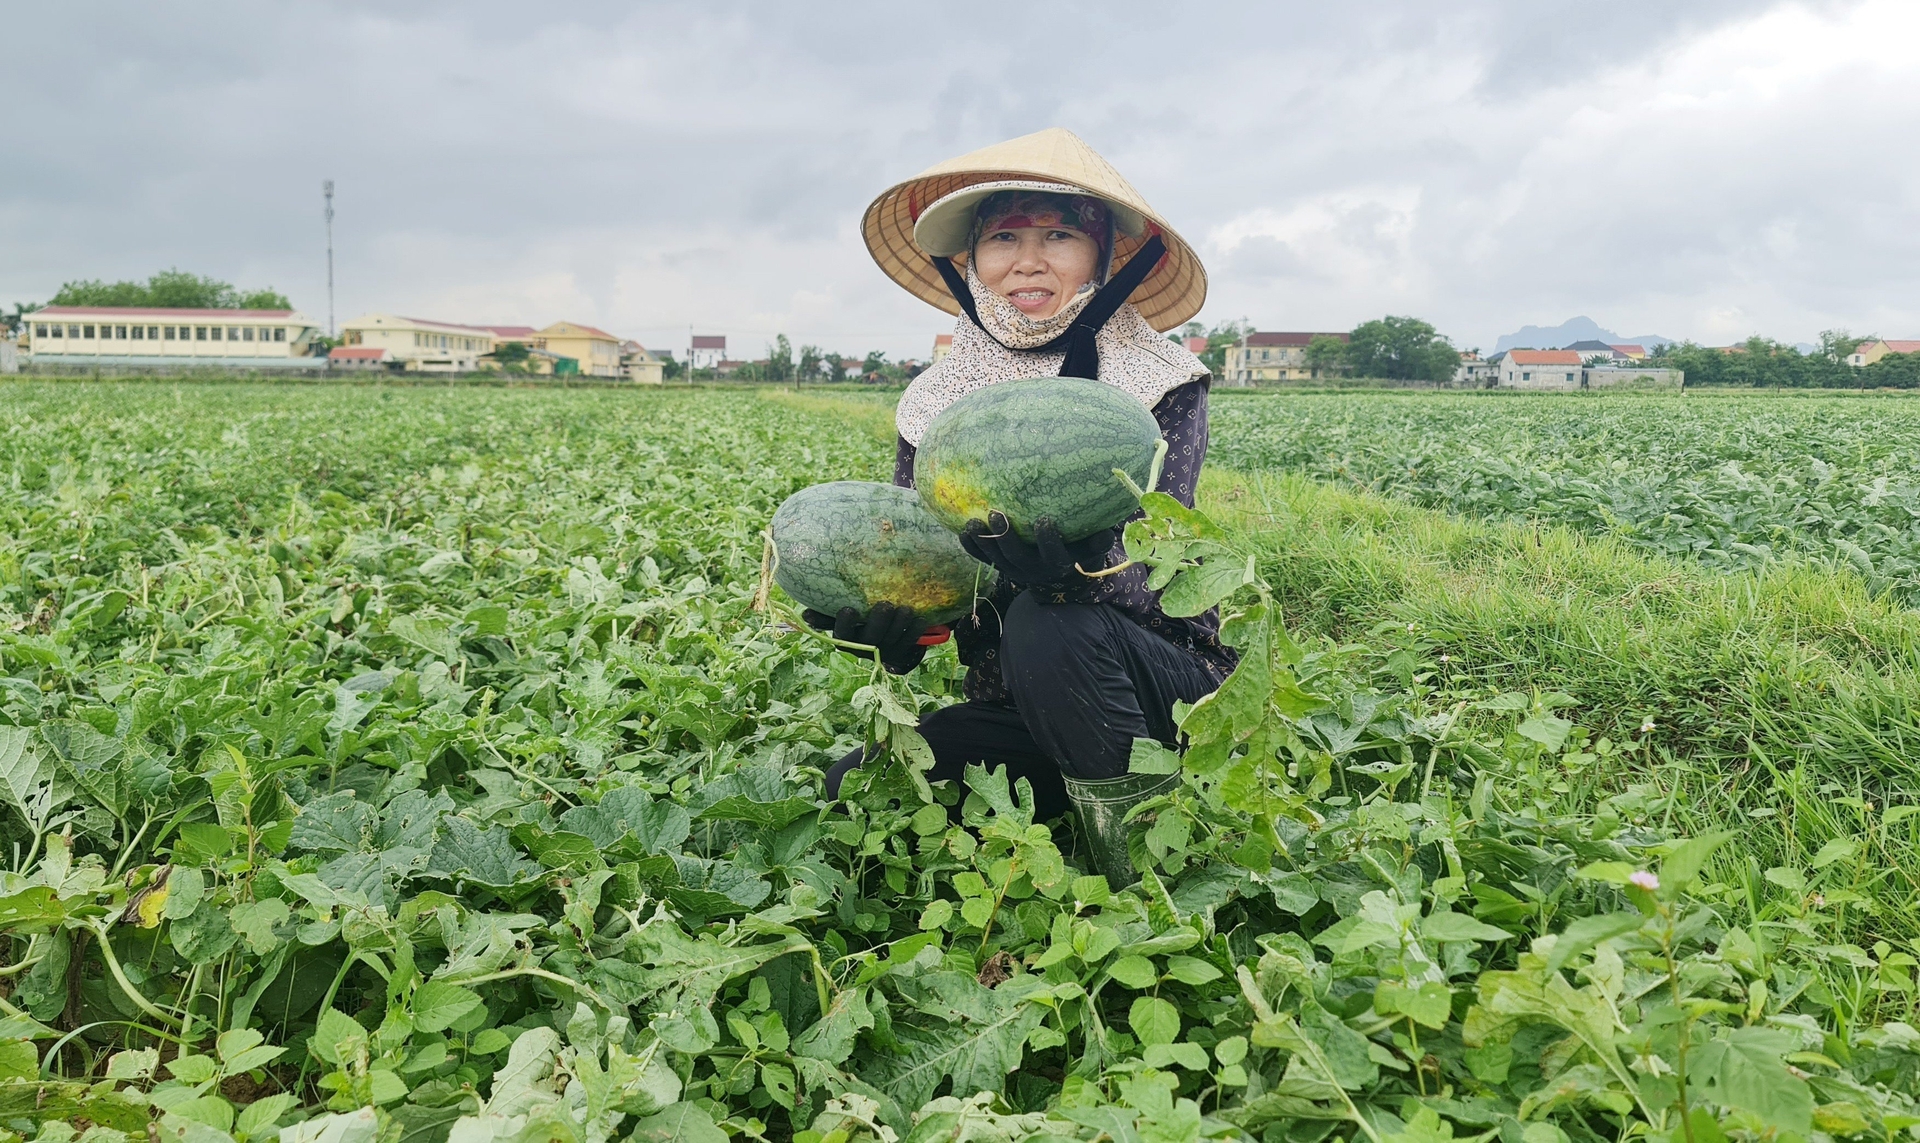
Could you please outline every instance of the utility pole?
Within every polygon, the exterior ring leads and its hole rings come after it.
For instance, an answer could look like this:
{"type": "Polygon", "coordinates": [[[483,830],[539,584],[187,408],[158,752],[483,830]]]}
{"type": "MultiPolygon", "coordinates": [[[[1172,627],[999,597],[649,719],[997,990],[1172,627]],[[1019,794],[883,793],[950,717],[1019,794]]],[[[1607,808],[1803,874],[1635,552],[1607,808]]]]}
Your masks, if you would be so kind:
{"type": "Polygon", "coordinates": [[[323,182],[323,194],[325,203],[324,216],[326,227],[327,257],[328,325],[328,336],[331,340],[336,335],[335,324],[334,291],[334,264],[332,234],[334,181],[326,178],[323,182]]]}
{"type": "Polygon", "coordinates": [[[691,384],[693,380],[693,326],[690,322],[688,329],[688,345],[685,376],[686,381],[691,384]]]}

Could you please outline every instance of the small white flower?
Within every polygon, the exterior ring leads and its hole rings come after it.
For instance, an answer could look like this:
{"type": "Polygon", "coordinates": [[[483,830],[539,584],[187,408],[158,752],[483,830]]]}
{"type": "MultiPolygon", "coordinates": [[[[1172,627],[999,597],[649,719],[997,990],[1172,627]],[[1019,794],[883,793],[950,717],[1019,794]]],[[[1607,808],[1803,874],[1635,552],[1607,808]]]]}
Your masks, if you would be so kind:
{"type": "Polygon", "coordinates": [[[1650,717],[1644,719],[1639,729],[1642,734],[1652,733],[1655,728],[1654,720],[1650,717]]]}
{"type": "Polygon", "coordinates": [[[1450,662],[1450,656],[1443,652],[1439,657],[1439,661],[1444,664],[1450,662]]]}
{"type": "Polygon", "coordinates": [[[1650,871],[1640,870],[1631,874],[1628,879],[1629,883],[1646,891],[1653,892],[1659,890],[1659,881],[1657,876],[1650,871]]]}

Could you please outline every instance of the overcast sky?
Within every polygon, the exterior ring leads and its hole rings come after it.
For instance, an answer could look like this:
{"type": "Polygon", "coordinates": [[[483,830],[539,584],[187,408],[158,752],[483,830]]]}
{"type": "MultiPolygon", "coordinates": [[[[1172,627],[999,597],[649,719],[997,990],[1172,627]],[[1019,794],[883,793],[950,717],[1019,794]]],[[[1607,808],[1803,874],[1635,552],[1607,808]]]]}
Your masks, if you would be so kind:
{"type": "Polygon", "coordinates": [[[1920,337],[1920,2],[1893,0],[1774,3],[1733,0],[1407,0],[1159,4],[657,3],[40,3],[0,0],[0,98],[14,137],[0,166],[0,302],[44,300],[66,279],[139,277],[170,266],[282,291],[323,323],[327,310],[320,180],[336,179],[337,316],[383,311],[477,323],[586,321],[667,349],[684,345],[687,329],[728,335],[734,356],[758,356],[776,331],[833,350],[919,356],[952,321],[894,286],[874,267],[856,233],[861,210],[884,187],[946,157],[1050,125],[1071,128],[1107,156],[1200,251],[1212,276],[1205,321],[1245,317],[1264,329],[1343,329],[1386,312],[1424,316],[1463,346],[1491,347],[1499,333],[1585,314],[1620,334],[1655,333],[1720,344],[1756,333],[1803,342],[1829,327],[1920,337]]]}

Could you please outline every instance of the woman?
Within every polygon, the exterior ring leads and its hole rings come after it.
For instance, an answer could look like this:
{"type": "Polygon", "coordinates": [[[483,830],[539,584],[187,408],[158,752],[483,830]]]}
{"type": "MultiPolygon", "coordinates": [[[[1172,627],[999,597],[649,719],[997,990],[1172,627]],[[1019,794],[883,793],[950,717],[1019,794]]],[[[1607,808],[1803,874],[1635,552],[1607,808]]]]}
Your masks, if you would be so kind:
{"type": "MultiPolygon", "coordinates": [[[[864,225],[869,247],[888,274],[919,296],[959,315],[950,354],[915,380],[898,403],[895,484],[912,487],[915,447],[931,419],[957,399],[989,384],[1038,376],[1094,377],[1129,393],[1152,411],[1170,448],[1160,488],[1190,507],[1207,445],[1208,370],[1193,354],[1154,331],[1186,322],[1205,299],[1205,277],[1197,258],[1115,171],[1072,134],[1056,128],[952,160],[886,192],[869,208],[864,225]],[[951,259],[964,255],[964,275],[951,259]]],[[[1125,561],[1118,528],[1069,544],[1043,526],[1031,545],[1017,538],[999,516],[970,526],[962,544],[1001,573],[997,590],[952,630],[966,674],[965,701],[927,715],[920,727],[937,760],[930,779],[959,781],[968,763],[1007,768],[1009,781],[1029,779],[1041,821],[1077,805],[1099,866],[1116,884],[1134,881],[1121,822],[1129,808],[1163,790],[1171,779],[1128,774],[1134,738],[1176,743],[1173,704],[1194,701],[1220,686],[1236,660],[1218,640],[1218,613],[1189,618],[1165,616],[1141,566],[1094,576],[1125,561]]],[[[808,616],[843,639],[876,646],[889,670],[910,671],[924,657],[923,624],[907,609],[880,603],[868,615],[808,616]]],[[[829,797],[864,759],[857,750],[828,771],[829,797]]]]}

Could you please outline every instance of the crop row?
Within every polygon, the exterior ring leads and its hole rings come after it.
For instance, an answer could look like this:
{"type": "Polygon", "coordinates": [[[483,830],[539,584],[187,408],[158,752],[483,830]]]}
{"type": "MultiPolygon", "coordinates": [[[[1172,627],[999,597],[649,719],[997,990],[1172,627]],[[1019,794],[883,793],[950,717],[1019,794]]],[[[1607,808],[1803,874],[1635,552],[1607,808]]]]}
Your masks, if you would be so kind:
{"type": "Polygon", "coordinates": [[[1423,505],[1484,517],[1535,519],[1620,538],[1642,549],[1725,567],[1751,567],[1786,552],[1851,565],[1876,584],[1910,596],[1920,591],[1920,404],[1900,397],[1731,395],[1561,397],[1528,395],[1352,394],[1267,396],[1215,402],[1213,460],[1233,468],[1294,470],[1406,498],[1423,505]]]}

